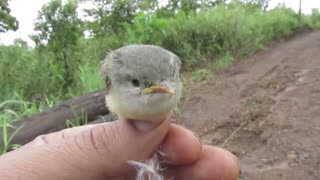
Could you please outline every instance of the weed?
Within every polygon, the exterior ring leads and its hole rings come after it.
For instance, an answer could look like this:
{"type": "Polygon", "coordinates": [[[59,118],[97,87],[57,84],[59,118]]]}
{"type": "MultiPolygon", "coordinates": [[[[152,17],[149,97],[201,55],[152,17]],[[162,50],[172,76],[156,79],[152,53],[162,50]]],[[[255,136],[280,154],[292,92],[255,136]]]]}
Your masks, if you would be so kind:
{"type": "Polygon", "coordinates": [[[234,59],[230,53],[225,54],[224,56],[222,56],[219,58],[217,60],[214,64],[214,66],[213,64],[215,70],[221,70],[225,69],[233,63],[234,59]]]}
{"type": "Polygon", "coordinates": [[[205,81],[209,79],[210,75],[212,75],[212,72],[210,70],[206,69],[197,69],[193,71],[192,74],[192,80],[197,81],[205,81]]]}

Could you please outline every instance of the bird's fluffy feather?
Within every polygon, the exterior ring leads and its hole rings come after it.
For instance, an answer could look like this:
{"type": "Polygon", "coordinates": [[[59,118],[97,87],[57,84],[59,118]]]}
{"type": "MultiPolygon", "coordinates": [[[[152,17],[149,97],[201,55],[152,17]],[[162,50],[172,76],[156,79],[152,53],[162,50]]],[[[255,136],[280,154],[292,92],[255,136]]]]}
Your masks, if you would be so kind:
{"type": "Polygon", "coordinates": [[[130,45],[118,49],[108,54],[105,60],[101,63],[100,68],[101,73],[106,81],[107,87],[109,84],[106,102],[108,109],[121,117],[128,119],[145,120],[159,119],[170,112],[176,107],[181,95],[182,84],[180,78],[180,69],[181,61],[176,55],[160,47],[151,45],[130,45]],[[176,83],[176,93],[173,97],[167,94],[157,94],[139,95],[135,89],[130,84],[130,79],[134,78],[139,79],[143,83],[156,83],[163,80],[171,81],[176,83]]]}
{"type": "MultiPolygon", "coordinates": [[[[104,61],[101,62],[100,69],[102,75],[106,82],[108,93],[106,97],[106,103],[109,110],[124,119],[141,120],[155,120],[167,115],[175,109],[180,99],[182,89],[182,85],[180,77],[180,71],[181,61],[176,55],[160,47],[151,45],[130,45],[118,49],[108,54],[104,61]],[[175,93],[173,96],[165,93],[141,94],[141,88],[143,88],[149,84],[155,84],[162,81],[175,82],[175,93]],[[133,87],[129,80],[134,78],[140,81],[140,87],[133,87]]],[[[160,169],[160,165],[157,153],[155,153],[151,158],[142,163],[131,161],[128,162],[138,168],[137,180],[162,180],[163,177],[159,171],[160,169]]]]}

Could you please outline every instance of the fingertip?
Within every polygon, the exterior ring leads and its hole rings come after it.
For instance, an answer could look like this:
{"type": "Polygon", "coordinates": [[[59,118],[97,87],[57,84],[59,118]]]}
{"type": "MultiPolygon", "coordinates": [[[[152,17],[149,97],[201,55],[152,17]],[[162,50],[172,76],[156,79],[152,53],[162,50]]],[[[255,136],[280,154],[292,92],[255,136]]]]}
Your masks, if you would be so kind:
{"type": "Polygon", "coordinates": [[[167,164],[170,165],[185,165],[193,163],[199,159],[201,155],[202,147],[202,145],[200,139],[191,131],[183,127],[176,125],[172,124],[169,129],[168,133],[163,142],[161,145],[161,151],[162,151],[164,155],[161,159],[163,161],[167,164]]]}
{"type": "Polygon", "coordinates": [[[224,150],[225,151],[231,156],[229,157],[232,157],[235,163],[232,164],[237,166],[235,167],[237,168],[233,168],[238,170],[234,173],[238,176],[236,177],[239,177],[241,173],[241,166],[239,158],[237,157],[232,153],[230,151],[224,150]]]}
{"type": "Polygon", "coordinates": [[[233,154],[229,151],[226,150],[219,147],[208,146],[208,145],[203,148],[206,149],[204,153],[208,156],[211,156],[212,161],[214,158],[216,162],[219,163],[220,163],[220,165],[218,164],[220,168],[221,176],[226,180],[237,180],[240,175],[240,162],[238,158],[233,154]]]}
{"type": "Polygon", "coordinates": [[[198,161],[191,165],[179,167],[175,168],[174,173],[169,173],[177,178],[175,179],[186,179],[209,180],[216,180],[220,179],[229,180],[235,180],[239,178],[240,172],[239,168],[238,160],[235,159],[235,156],[230,154],[230,152],[218,147],[204,145],[201,158],[198,161]]]}

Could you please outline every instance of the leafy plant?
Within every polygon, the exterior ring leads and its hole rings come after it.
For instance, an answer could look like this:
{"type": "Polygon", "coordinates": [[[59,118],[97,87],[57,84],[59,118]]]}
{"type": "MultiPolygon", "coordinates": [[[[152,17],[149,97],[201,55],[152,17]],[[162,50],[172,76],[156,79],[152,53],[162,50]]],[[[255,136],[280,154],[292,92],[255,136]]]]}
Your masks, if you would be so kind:
{"type": "Polygon", "coordinates": [[[218,70],[222,70],[226,68],[233,63],[234,59],[230,53],[225,54],[227,55],[222,56],[219,58],[217,60],[214,64],[214,69],[218,70]]]}
{"type": "Polygon", "coordinates": [[[192,72],[192,79],[195,81],[201,81],[208,80],[210,76],[211,73],[212,75],[212,72],[210,70],[206,69],[196,69],[196,70],[192,72]]]}

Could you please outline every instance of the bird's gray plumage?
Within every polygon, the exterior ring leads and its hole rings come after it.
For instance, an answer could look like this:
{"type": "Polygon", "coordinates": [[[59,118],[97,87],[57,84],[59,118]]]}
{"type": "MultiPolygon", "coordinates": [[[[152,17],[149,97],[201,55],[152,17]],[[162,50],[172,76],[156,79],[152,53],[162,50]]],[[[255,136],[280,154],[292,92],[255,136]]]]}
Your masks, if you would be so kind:
{"type": "MultiPolygon", "coordinates": [[[[168,79],[173,80],[173,78],[179,78],[180,74],[179,74],[181,62],[179,58],[174,54],[158,46],[150,45],[129,45],[115,50],[108,54],[106,58],[102,63],[100,67],[102,73],[105,78],[115,77],[109,83],[113,82],[120,82],[132,78],[136,78],[147,82],[153,82],[164,79],[168,79]]],[[[106,80],[110,81],[110,79],[106,80]]]]}
{"type": "MultiPolygon", "coordinates": [[[[106,82],[108,89],[108,93],[106,97],[106,103],[110,111],[114,113],[123,119],[140,120],[157,120],[166,116],[174,109],[179,101],[181,93],[182,85],[180,77],[180,72],[181,60],[174,54],[158,46],[150,45],[130,45],[115,50],[108,54],[106,58],[100,65],[101,72],[106,82]],[[146,93],[146,90],[152,90],[152,88],[159,89],[164,88],[162,92],[146,93]],[[171,91],[164,91],[168,89],[172,90],[176,93],[171,93],[171,91]]],[[[137,180],[153,179],[163,180],[163,176],[159,173],[160,163],[158,159],[158,155],[154,154],[152,158],[142,163],[132,161],[128,161],[133,165],[140,169],[137,174],[137,180]]]]}
{"type": "Polygon", "coordinates": [[[175,54],[158,46],[150,45],[129,45],[115,50],[108,54],[105,60],[101,63],[100,68],[109,90],[109,98],[107,97],[108,108],[117,112],[113,112],[119,115],[118,109],[121,107],[122,109],[127,111],[127,113],[123,113],[124,118],[145,118],[148,116],[153,119],[158,114],[167,113],[179,102],[181,88],[180,71],[181,61],[175,54]],[[176,90],[177,94],[172,98],[165,94],[159,95],[146,95],[144,96],[134,91],[130,83],[135,79],[139,81],[141,89],[154,85],[163,81],[168,81],[176,83],[176,90]],[[136,114],[136,117],[127,117],[132,115],[130,114],[136,114]],[[123,104],[128,102],[126,101],[130,101],[129,105],[123,104]]]}

